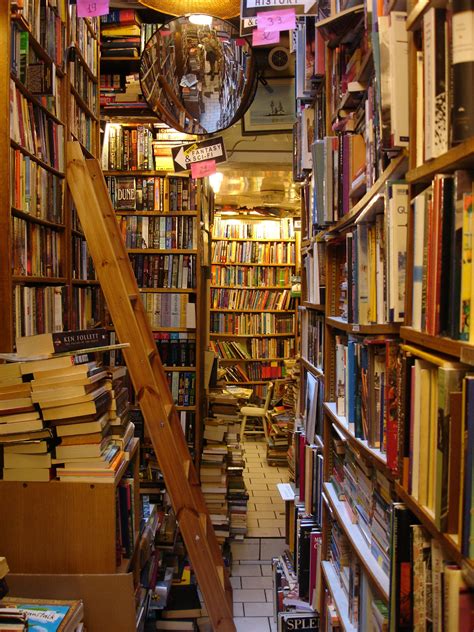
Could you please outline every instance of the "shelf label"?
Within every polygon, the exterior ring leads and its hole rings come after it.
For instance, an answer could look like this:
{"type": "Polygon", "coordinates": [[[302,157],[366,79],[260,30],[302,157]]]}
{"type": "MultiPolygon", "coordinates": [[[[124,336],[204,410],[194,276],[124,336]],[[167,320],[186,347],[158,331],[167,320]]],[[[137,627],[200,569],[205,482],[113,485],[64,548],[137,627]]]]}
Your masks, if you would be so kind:
{"type": "Polygon", "coordinates": [[[252,34],[252,45],[257,46],[271,44],[276,44],[280,42],[280,31],[271,32],[263,31],[259,29],[255,29],[252,34]]]}
{"type": "Polygon", "coordinates": [[[191,168],[192,164],[201,163],[209,161],[213,161],[217,164],[226,161],[226,154],[223,137],[214,137],[214,138],[203,141],[193,143],[172,148],[173,161],[175,172],[185,171],[191,168]]]}
{"type": "Polygon", "coordinates": [[[109,0],[77,0],[77,17],[84,18],[106,15],[109,13],[109,0]]]}
{"type": "Polygon", "coordinates": [[[191,174],[192,178],[200,178],[209,176],[216,173],[216,160],[208,160],[203,162],[191,163],[191,174]]]}
{"type": "Polygon", "coordinates": [[[278,10],[283,10],[293,8],[296,15],[316,15],[318,4],[315,0],[241,0],[240,27],[240,36],[249,36],[255,28],[267,32],[272,32],[289,29],[294,34],[296,25],[292,23],[278,29],[273,25],[269,24],[264,27],[261,24],[261,20],[257,16],[261,16],[265,14],[270,14],[278,10]]]}
{"type": "Polygon", "coordinates": [[[266,12],[261,12],[257,13],[258,25],[258,30],[262,30],[266,32],[278,32],[288,30],[296,29],[296,16],[294,8],[288,8],[286,9],[279,9],[266,12]]]}

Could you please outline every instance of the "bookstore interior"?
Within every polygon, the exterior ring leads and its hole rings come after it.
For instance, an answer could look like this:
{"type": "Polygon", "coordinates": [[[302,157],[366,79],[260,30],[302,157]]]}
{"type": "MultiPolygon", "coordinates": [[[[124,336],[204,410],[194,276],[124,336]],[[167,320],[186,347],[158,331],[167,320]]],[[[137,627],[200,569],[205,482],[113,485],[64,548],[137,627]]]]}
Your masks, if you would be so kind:
{"type": "Polygon", "coordinates": [[[0,97],[3,101],[0,129],[0,357],[0,632],[148,632],[155,630],[222,632],[474,632],[474,331],[469,314],[474,303],[474,3],[467,0],[0,0],[0,97]]]}

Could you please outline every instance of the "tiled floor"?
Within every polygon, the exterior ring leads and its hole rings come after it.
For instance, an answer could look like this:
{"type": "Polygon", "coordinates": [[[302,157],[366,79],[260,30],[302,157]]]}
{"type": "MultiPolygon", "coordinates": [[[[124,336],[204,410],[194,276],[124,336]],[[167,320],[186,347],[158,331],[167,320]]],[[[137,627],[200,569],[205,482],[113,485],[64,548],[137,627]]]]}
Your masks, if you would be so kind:
{"type": "Polygon", "coordinates": [[[244,478],[249,495],[248,512],[248,530],[247,537],[251,538],[266,537],[272,538],[284,536],[285,520],[285,507],[277,488],[277,482],[288,482],[288,468],[268,466],[266,462],[266,442],[262,439],[254,439],[246,438],[244,444],[246,467],[244,474],[244,478]]]}
{"type": "Polygon", "coordinates": [[[248,517],[248,534],[243,542],[232,542],[233,565],[231,575],[231,581],[233,588],[234,612],[234,621],[238,632],[271,632],[277,629],[273,619],[273,599],[271,558],[282,553],[286,547],[284,539],[284,504],[276,487],[277,482],[288,482],[288,469],[272,467],[266,464],[266,443],[262,440],[246,439],[244,443],[246,466],[244,477],[249,494],[248,517]]]}

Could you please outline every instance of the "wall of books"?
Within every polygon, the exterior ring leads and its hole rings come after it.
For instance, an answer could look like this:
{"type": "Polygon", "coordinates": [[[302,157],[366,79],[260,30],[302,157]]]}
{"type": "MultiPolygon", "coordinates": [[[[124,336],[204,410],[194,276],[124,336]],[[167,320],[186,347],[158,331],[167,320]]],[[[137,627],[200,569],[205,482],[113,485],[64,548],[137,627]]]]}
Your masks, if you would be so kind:
{"type": "Polygon", "coordinates": [[[283,610],[286,589],[297,586],[299,597],[320,613],[326,630],[337,624],[343,629],[467,630],[472,602],[472,418],[470,404],[471,341],[470,330],[471,275],[470,257],[474,111],[464,88],[472,73],[472,62],[461,55],[461,22],[472,8],[457,2],[447,6],[430,2],[341,4],[299,19],[295,33],[297,114],[294,175],[302,184],[302,303],[299,311],[302,333],[300,419],[293,438],[295,497],[289,532],[290,559],[281,559],[276,571],[283,610]]]}

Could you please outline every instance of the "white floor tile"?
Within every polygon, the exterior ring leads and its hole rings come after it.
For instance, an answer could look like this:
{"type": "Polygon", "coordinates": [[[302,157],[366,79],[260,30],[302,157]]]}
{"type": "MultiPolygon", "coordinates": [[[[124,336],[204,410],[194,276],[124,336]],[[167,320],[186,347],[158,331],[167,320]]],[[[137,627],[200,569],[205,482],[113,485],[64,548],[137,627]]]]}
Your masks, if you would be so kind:
{"type": "Polygon", "coordinates": [[[244,609],[245,617],[269,617],[273,615],[273,603],[263,602],[265,603],[244,603],[244,609]]]}
{"type": "Polygon", "coordinates": [[[263,617],[248,617],[244,618],[234,617],[234,623],[235,623],[237,632],[270,632],[270,629],[268,619],[263,617]]]}
{"type": "Polygon", "coordinates": [[[264,589],[237,589],[233,591],[233,601],[236,602],[250,603],[253,602],[263,602],[267,600],[264,589]]]}

